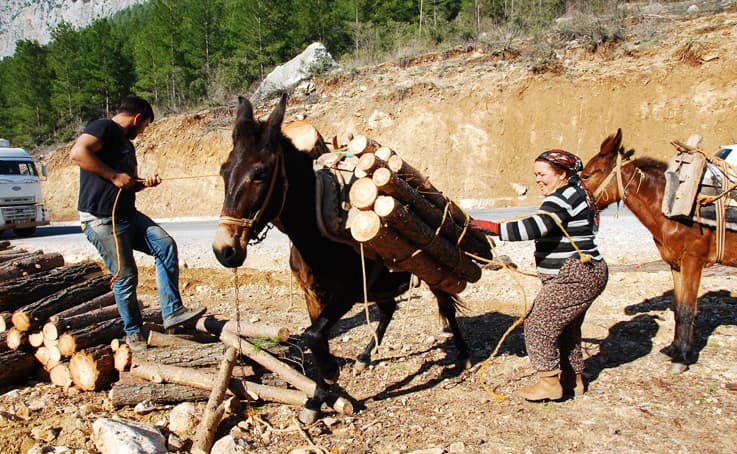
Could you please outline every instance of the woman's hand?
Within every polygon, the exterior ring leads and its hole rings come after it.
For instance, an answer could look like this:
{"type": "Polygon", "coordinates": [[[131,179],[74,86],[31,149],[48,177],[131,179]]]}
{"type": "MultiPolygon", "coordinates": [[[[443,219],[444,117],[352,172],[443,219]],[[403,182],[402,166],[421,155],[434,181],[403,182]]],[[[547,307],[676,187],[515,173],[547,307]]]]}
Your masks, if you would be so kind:
{"type": "Polygon", "coordinates": [[[470,226],[475,229],[481,230],[488,234],[499,236],[499,224],[493,221],[479,220],[475,219],[471,221],[470,226]]]}

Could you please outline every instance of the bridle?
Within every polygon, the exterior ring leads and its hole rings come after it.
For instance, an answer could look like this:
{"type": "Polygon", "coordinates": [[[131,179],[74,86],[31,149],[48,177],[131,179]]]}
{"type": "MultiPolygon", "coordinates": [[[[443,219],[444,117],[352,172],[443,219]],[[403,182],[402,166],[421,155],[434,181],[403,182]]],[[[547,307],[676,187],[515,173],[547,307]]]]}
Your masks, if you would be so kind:
{"type": "MultiPolygon", "coordinates": [[[[241,229],[247,229],[247,239],[251,236],[251,230],[260,220],[264,212],[270,204],[279,175],[282,175],[283,184],[282,199],[279,210],[273,219],[278,218],[281,214],[285,204],[288,187],[288,182],[286,172],[285,160],[283,151],[280,151],[275,154],[277,160],[274,171],[271,178],[268,190],[263,202],[258,210],[249,218],[239,218],[227,216],[220,216],[218,225],[234,225],[241,229]]],[[[264,240],[271,227],[269,227],[263,234],[252,239],[252,244],[256,244],[264,240]]]]}
{"type": "Polygon", "coordinates": [[[616,177],[619,199],[624,202],[626,195],[626,191],[635,178],[639,175],[641,183],[644,177],[644,173],[637,167],[635,171],[626,184],[623,184],[622,173],[622,167],[625,165],[630,164],[634,161],[628,160],[622,164],[622,154],[617,152],[617,157],[616,164],[610,172],[593,192],[594,200],[598,202],[599,197],[603,192],[608,197],[606,190],[607,187],[612,178],[616,177]]]}

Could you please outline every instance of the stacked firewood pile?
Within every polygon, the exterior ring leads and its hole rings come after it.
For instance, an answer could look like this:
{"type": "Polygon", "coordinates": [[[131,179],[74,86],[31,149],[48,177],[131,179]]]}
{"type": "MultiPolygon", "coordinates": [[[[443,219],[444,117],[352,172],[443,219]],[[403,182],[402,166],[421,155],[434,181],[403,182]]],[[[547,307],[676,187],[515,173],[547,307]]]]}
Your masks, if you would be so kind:
{"type": "Polygon", "coordinates": [[[349,195],[351,206],[360,210],[352,215],[350,226],[352,236],[384,259],[388,266],[398,270],[410,272],[416,275],[431,287],[439,288],[452,293],[461,293],[468,282],[477,282],[481,276],[481,269],[477,262],[483,263],[492,259],[492,243],[481,232],[469,228],[470,217],[453,201],[432,185],[429,179],[405,161],[394,151],[365,136],[356,136],[348,144],[349,151],[359,158],[355,172],[357,180],[352,183],[349,195]]]}
{"type": "MultiPolygon", "coordinates": [[[[221,319],[211,316],[199,318],[187,335],[164,334],[159,308],[142,309],[145,326],[149,328],[148,349],[135,355],[122,341],[123,328],[110,287],[110,276],[95,263],[84,263],[65,266],[63,257],[57,253],[30,252],[14,248],[6,241],[0,241],[0,365],[0,389],[40,376],[58,386],[91,391],[110,389],[109,397],[114,407],[134,406],[145,402],[152,405],[209,400],[206,414],[201,423],[202,433],[197,435],[195,445],[204,446],[211,442],[225,408],[224,397],[230,393],[237,400],[262,400],[302,406],[314,395],[317,387],[315,382],[277,358],[264,348],[264,339],[277,347],[290,337],[288,328],[221,319]],[[291,386],[271,386],[257,382],[253,366],[259,366],[291,386]],[[246,360],[251,365],[235,365],[239,358],[246,360]]],[[[333,408],[341,414],[352,414],[350,401],[340,397],[330,401],[333,408]]]]}

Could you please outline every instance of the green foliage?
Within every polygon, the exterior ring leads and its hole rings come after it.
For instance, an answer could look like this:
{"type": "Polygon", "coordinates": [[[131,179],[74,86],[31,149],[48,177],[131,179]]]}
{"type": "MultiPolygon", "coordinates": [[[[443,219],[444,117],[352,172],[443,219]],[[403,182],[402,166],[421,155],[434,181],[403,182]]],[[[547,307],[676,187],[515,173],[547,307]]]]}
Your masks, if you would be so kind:
{"type": "MultiPolygon", "coordinates": [[[[275,66],[295,56],[313,41],[320,41],[347,67],[392,59],[401,62],[440,46],[446,47],[461,42],[511,42],[511,38],[525,33],[542,36],[560,15],[576,12],[585,17],[616,13],[617,0],[329,0],[150,0],[79,30],[63,22],[52,33],[52,42],[46,47],[34,42],[18,42],[15,55],[0,61],[0,135],[24,147],[72,139],[82,125],[94,118],[111,115],[124,95],[134,92],[149,99],[160,113],[179,112],[201,105],[215,105],[231,100],[236,93],[244,93],[275,66]]],[[[556,29],[561,39],[586,37],[595,43],[619,38],[622,31],[593,17],[589,22],[569,21],[556,29]]],[[[551,65],[550,52],[544,48],[535,58],[540,68],[551,65]]],[[[329,69],[326,62],[319,62],[309,69],[316,78],[329,69]]]]}

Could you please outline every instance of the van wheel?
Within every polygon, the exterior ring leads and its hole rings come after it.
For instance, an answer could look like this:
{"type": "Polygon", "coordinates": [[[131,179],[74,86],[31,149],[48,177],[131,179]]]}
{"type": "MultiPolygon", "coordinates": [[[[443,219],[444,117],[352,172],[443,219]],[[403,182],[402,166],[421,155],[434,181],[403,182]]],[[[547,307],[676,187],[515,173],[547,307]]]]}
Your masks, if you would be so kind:
{"type": "Polygon", "coordinates": [[[34,234],[36,230],[36,227],[29,227],[27,228],[20,228],[14,229],[14,231],[18,236],[22,236],[25,237],[30,236],[34,234]]]}

